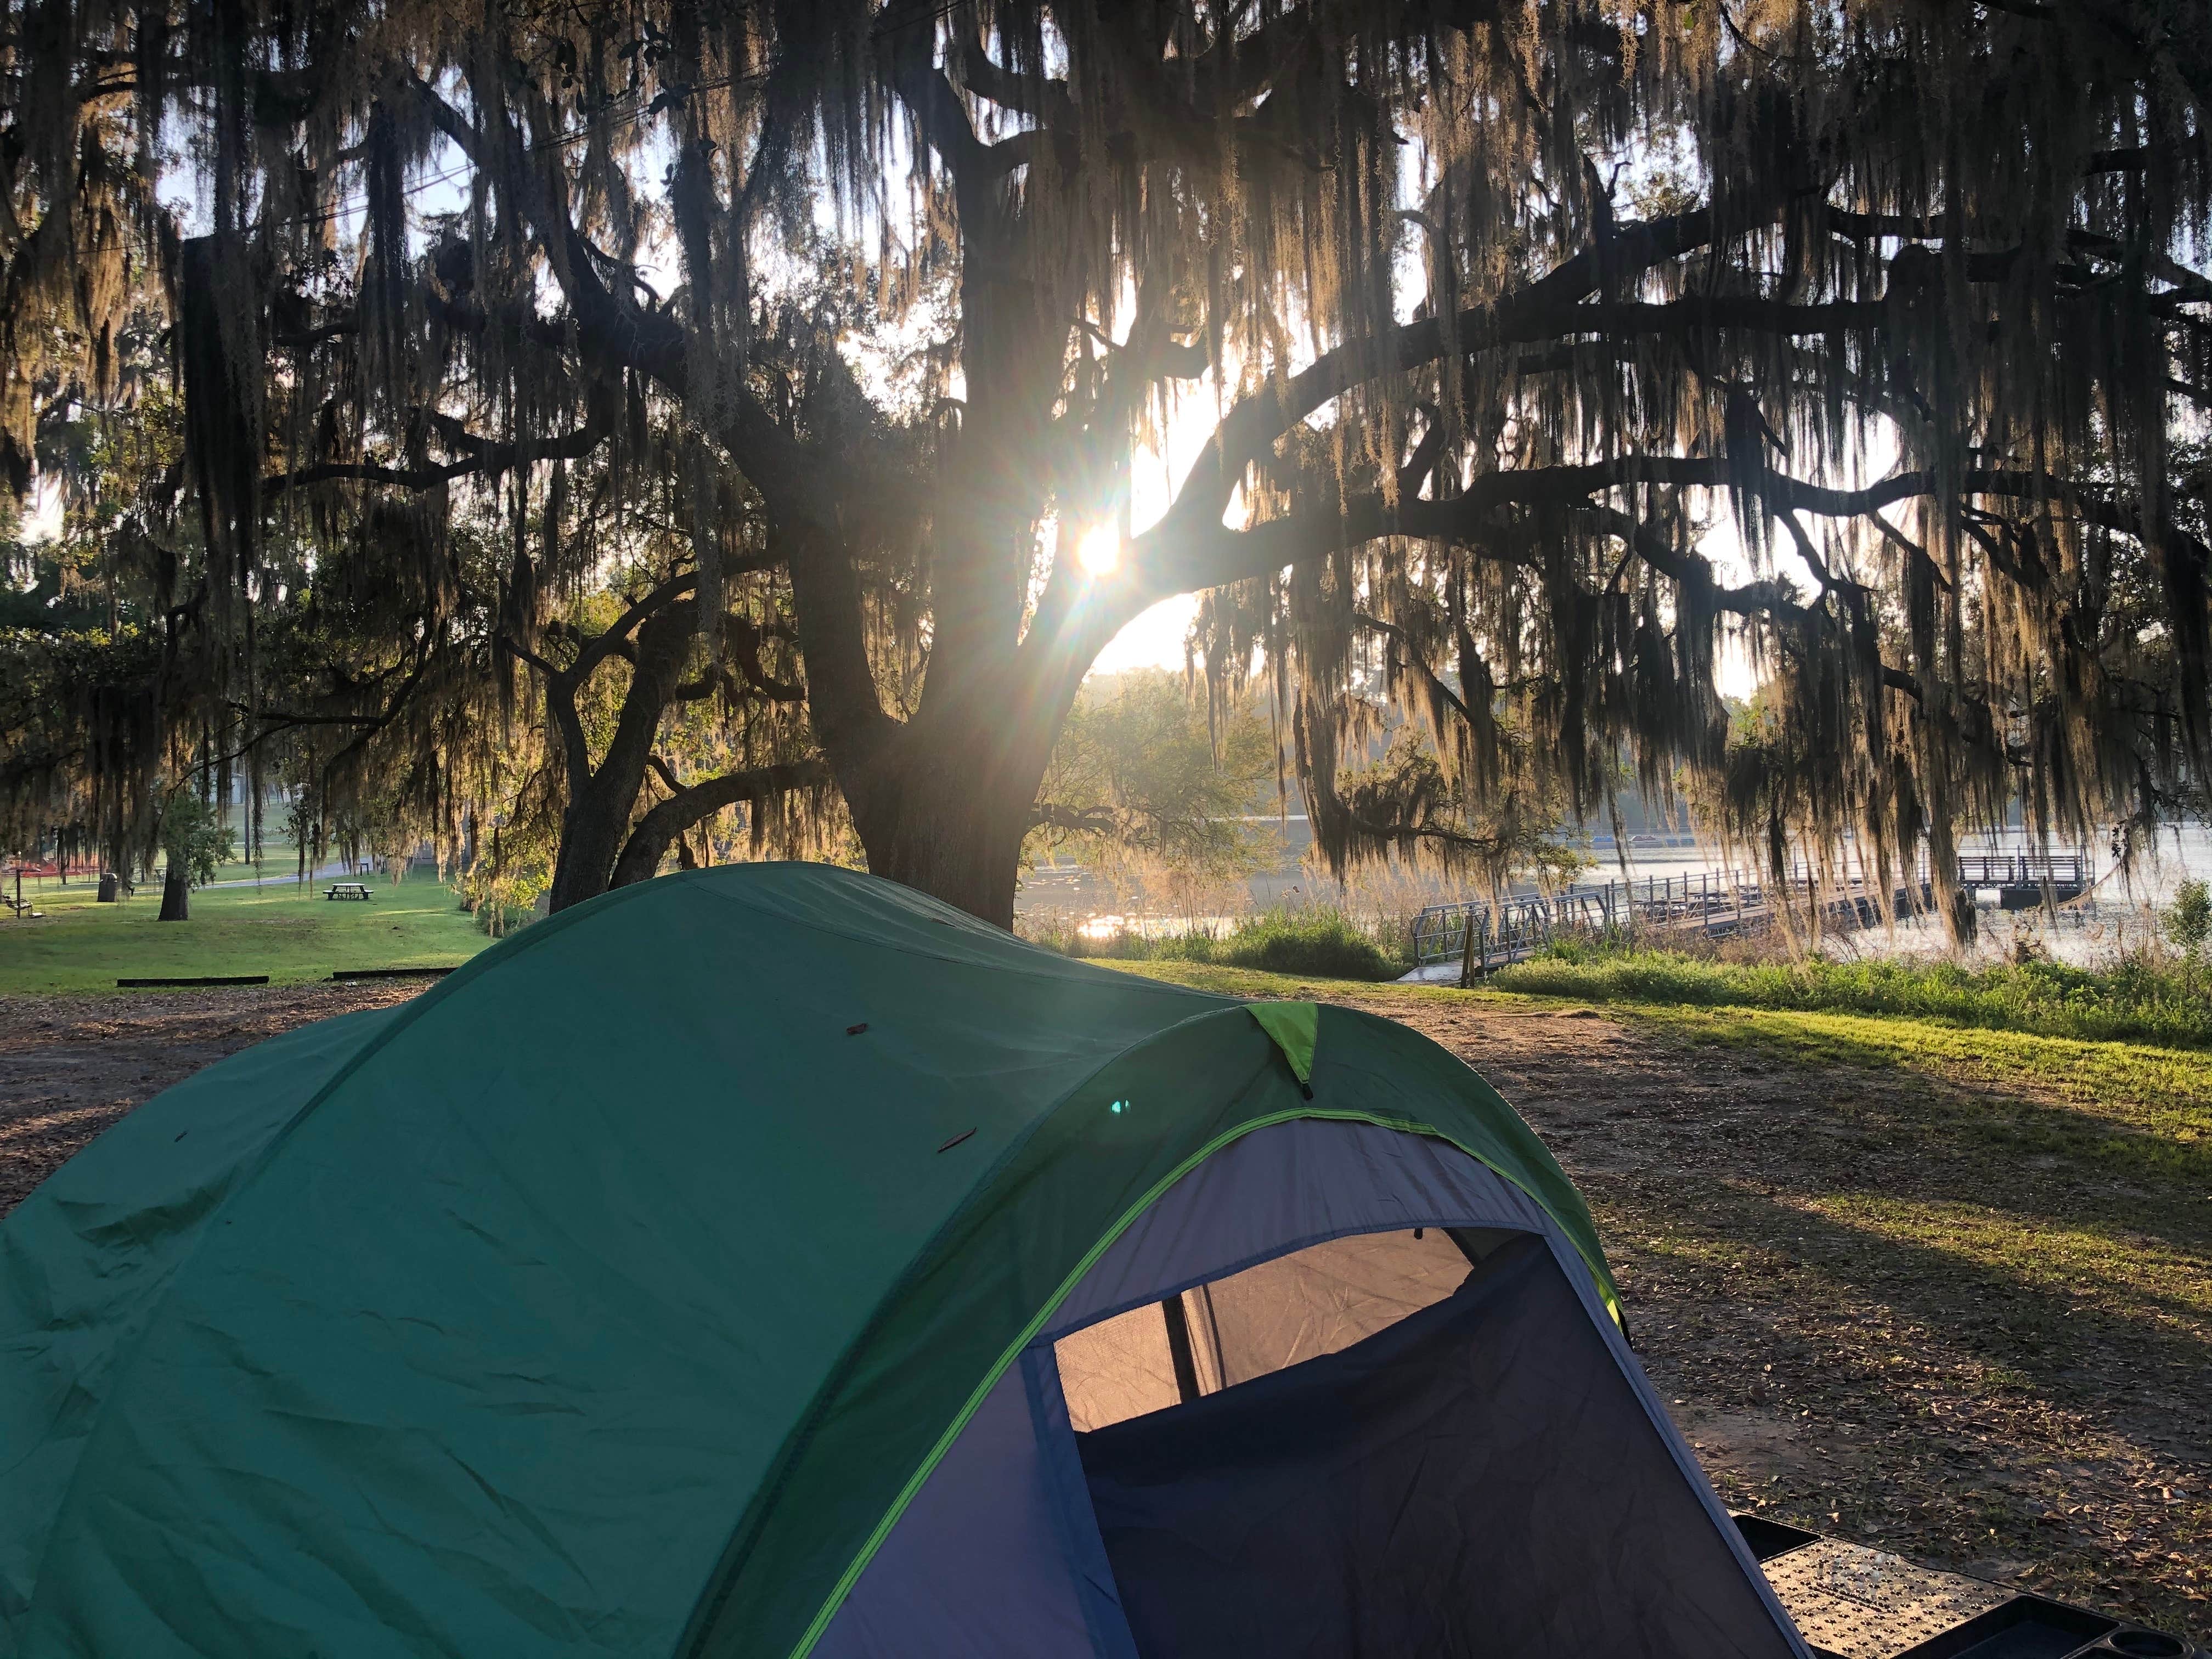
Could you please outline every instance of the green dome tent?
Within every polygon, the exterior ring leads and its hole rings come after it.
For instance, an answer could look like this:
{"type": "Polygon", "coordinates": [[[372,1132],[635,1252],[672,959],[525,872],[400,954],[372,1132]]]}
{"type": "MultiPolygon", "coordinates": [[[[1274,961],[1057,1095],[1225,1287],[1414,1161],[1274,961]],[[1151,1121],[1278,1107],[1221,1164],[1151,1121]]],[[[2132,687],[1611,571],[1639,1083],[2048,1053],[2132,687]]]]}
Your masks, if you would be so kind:
{"type": "Polygon", "coordinates": [[[1449,1053],[1391,1022],[1313,1004],[1245,1005],[1061,960],[886,882],[816,866],[749,864],[633,885],[522,932],[406,1005],[313,1024],[212,1066],[124,1118],[0,1224],[0,1656],[1112,1654],[1805,1654],[1622,1340],[1605,1262],[1580,1197],[1516,1114],[1449,1053]]]}

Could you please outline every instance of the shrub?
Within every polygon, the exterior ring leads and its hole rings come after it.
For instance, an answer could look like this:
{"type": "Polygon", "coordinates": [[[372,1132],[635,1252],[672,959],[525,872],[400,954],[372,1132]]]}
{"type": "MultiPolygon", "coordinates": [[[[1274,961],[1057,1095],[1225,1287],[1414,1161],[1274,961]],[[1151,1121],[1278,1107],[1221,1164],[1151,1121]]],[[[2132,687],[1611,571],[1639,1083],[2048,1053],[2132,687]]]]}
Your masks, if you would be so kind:
{"type": "Polygon", "coordinates": [[[1405,962],[1339,909],[1279,909],[1243,918],[1224,934],[1197,931],[1155,938],[1124,931],[1104,939],[1087,938],[1065,919],[1051,918],[1024,927],[1031,941],[1068,955],[1123,959],[1185,961],[1307,976],[1370,981],[1392,980],[1405,970],[1405,962]]]}
{"type": "Polygon", "coordinates": [[[1235,966],[1283,974],[1370,981],[1390,980],[1404,970],[1378,944],[1340,910],[1277,911],[1243,919],[1227,939],[1218,943],[1214,960],[1235,966]]]}
{"type": "Polygon", "coordinates": [[[2194,958],[2212,938],[2212,890],[2203,880],[2190,879],[2179,882],[2164,923],[2166,937],[2183,955],[2194,958]]]}
{"type": "Polygon", "coordinates": [[[2212,1003],[2203,989],[2201,973],[2136,954],[2096,971],[2044,959],[1969,969],[1952,963],[1884,960],[1839,963],[1818,957],[1780,965],[1704,961],[1672,951],[1564,947],[1493,975],[1491,983],[1501,990],[1591,1000],[1781,1008],[1901,1016],[2092,1040],[2130,1039],[2182,1046],[2212,1046],[2212,1003]]]}

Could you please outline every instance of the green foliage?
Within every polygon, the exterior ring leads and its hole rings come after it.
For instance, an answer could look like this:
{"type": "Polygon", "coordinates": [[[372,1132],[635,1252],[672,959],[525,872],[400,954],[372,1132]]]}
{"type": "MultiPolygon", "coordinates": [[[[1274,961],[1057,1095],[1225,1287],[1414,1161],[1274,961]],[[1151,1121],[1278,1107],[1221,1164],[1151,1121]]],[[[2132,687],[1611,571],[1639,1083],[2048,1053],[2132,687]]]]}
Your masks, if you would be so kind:
{"type": "Polygon", "coordinates": [[[1404,971],[1403,964],[1387,955],[1379,944],[1340,912],[1331,910],[1276,911],[1243,919],[1216,951],[1200,947],[1212,945],[1200,935],[1184,936],[1187,959],[1286,974],[1306,974],[1344,979],[1389,980],[1404,971]]]}
{"type": "Polygon", "coordinates": [[[1274,767],[1274,750],[1265,726],[1249,711],[1224,714],[1217,729],[1210,732],[1205,708],[1167,671],[1146,668],[1086,685],[1064,727],[1038,796],[1044,819],[1035,838],[1048,847],[1076,846],[1096,861],[1131,854],[1214,874],[1250,869],[1256,861],[1259,837],[1246,822],[1274,767]]]}
{"type": "MultiPolygon", "coordinates": [[[[1338,771],[1333,796],[1310,797],[1317,843],[1333,872],[1386,848],[1410,863],[1423,860],[1493,887],[1513,876],[1533,876],[1551,883],[1570,880],[1593,860],[1564,840],[1570,806],[1565,790],[1535,778],[1487,784],[1472,772],[1448,775],[1432,741],[1413,722],[1399,726],[1386,752],[1373,764],[1338,771]]],[[[1507,748],[1525,751],[1530,745],[1527,732],[1510,724],[1499,730],[1499,741],[1507,748]]]]}
{"type": "Polygon", "coordinates": [[[191,886],[203,886],[215,879],[218,869],[233,859],[235,848],[234,832],[222,823],[220,814],[191,787],[177,790],[168,799],[161,826],[161,842],[172,870],[183,870],[191,886]]]}
{"type": "Polygon", "coordinates": [[[2201,953],[2212,936],[2212,889],[2203,880],[2188,879],[2178,884],[2172,902],[2164,920],[2164,933],[2175,948],[2193,959],[2201,953]]]}
{"type": "Polygon", "coordinates": [[[543,815],[496,824],[477,857],[457,883],[459,907],[475,915],[477,927],[493,938],[500,938],[533,920],[538,899],[550,890],[558,845],[557,830],[543,815]]]}
{"type": "Polygon", "coordinates": [[[1243,918],[1224,935],[1197,929],[1157,938],[1124,931],[1103,939],[1091,939],[1073,929],[1053,928],[1030,933],[1032,939],[1071,955],[1155,962],[1176,962],[1344,980],[1374,981],[1394,980],[1407,969],[1406,960],[1340,910],[1319,908],[1293,910],[1279,908],[1243,918]]]}
{"type": "Polygon", "coordinates": [[[2130,1039],[2177,1046],[2212,1048],[2212,1002],[2197,975],[2139,955],[2096,971],[2045,960],[1968,969],[1948,963],[1806,961],[1784,964],[1723,963],[1666,951],[1561,945],[1545,955],[1493,975],[1492,983],[1500,991],[1595,1000],[1699,1006],[1735,1006],[1892,1016],[2087,1040],[2130,1039]]]}

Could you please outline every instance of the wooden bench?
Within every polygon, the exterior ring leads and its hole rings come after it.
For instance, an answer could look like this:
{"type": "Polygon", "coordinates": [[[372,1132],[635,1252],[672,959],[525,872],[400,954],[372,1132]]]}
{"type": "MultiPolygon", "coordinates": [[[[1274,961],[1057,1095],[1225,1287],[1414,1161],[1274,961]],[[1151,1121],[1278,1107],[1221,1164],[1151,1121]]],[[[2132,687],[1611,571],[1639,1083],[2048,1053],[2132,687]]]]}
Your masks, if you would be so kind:
{"type": "Polygon", "coordinates": [[[367,884],[357,882],[337,882],[326,890],[325,896],[326,900],[373,900],[373,891],[367,884]]]}

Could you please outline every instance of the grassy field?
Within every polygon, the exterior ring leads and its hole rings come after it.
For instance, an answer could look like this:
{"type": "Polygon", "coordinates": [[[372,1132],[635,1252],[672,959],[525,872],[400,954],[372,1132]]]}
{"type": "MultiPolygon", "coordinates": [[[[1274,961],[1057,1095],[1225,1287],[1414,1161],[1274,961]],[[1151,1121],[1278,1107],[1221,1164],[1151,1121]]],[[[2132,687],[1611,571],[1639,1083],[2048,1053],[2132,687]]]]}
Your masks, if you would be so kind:
{"type": "Polygon", "coordinates": [[[1493,975],[1499,989],[1613,1002],[1688,1006],[1736,1006],[1905,1017],[1910,1019],[2091,1040],[2130,1040],[2170,1046],[2212,1047],[2212,967],[2171,956],[2134,956],[2092,971],[2050,960],[1966,968],[1948,963],[1886,960],[1735,963],[1702,959],[1669,951],[1563,946],[1493,975]]]}
{"type": "Polygon", "coordinates": [[[1685,1043],[1752,1048],[1808,1066],[1894,1066],[1947,1082],[2057,1093],[2091,1114],[2107,1110],[2212,1154],[2212,1065],[2189,1048],[2138,1042],[2098,1042],[1955,1024],[1939,1018],[1801,1009],[1713,1009],[1640,1000],[1601,1000],[1536,988],[1475,992],[1431,984],[1374,984],[1188,963],[1098,963],[1100,966],[1242,998],[1300,998],[1353,1003],[1395,1016],[1426,1009],[1482,1009],[1506,1014],[1583,1008],[1665,1033],[1685,1043]]]}
{"type": "Polygon", "coordinates": [[[118,977],[268,975],[274,984],[325,980],[337,969],[451,965],[465,961],[490,941],[457,906],[451,889],[422,876],[396,884],[375,876],[366,879],[376,896],[370,902],[330,902],[320,896],[327,881],[302,890],[286,879],[261,887],[212,887],[193,893],[189,921],[159,923],[159,885],[143,886],[130,901],[96,904],[91,886],[48,887],[36,897],[42,920],[0,919],[0,994],[112,990],[118,977]]]}
{"type": "MultiPolygon", "coordinates": [[[[2103,1166],[2103,1173],[2177,1182],[2189,1206],[2204,1206],[2212,1224],[2212,1067],[2201,1052],[2136,1042],[2087,1041],[1949,1024],[1942,1019],[1755,1008],[1708,1008],[1625,1000],[1603,1003],[1604,1016],[1638,1026],[1680,1048],[1712,1047],[1759,1054],[1814,1072],[1833,1067],[1905,1073],[1964,1091],[1971,1106],[1929,1101],[1925,1109],[1993,1157],[2063,1160],[2103,1166]],[[2014,1109],[2039,1103],[2063,1103],[2063,1109],[2014,1109]]],[[[1586,999],[1298,977],[1188,963],[1154,962],[1100,964],[1241,998],[1286,997],[1356,1003],[1420,1026],[1423,1011],[1474,1010],[1507,1015],[1596,1007],[1586,999]]]]}

